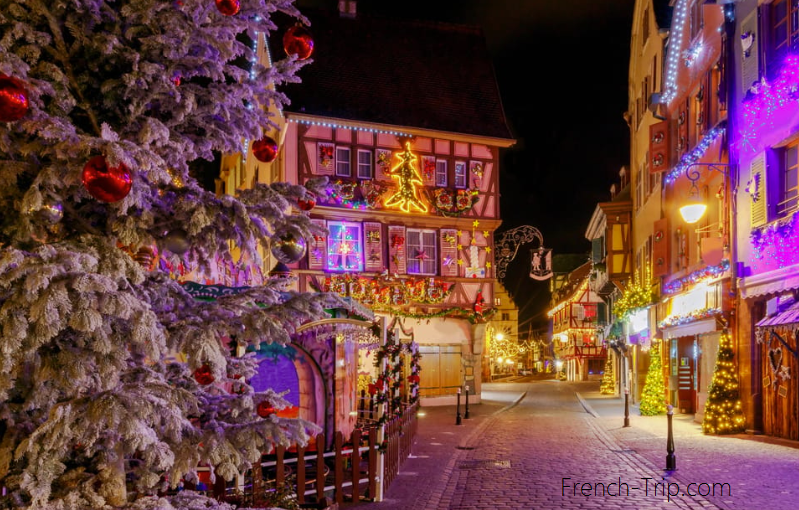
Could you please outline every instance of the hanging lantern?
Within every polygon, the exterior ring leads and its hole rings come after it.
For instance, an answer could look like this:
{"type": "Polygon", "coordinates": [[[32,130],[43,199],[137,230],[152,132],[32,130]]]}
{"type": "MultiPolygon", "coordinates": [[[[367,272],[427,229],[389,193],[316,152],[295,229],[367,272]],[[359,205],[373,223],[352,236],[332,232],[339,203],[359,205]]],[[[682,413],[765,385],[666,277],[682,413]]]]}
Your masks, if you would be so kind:
{"type": "Polygon", "coordinates": [[[240,0],[215,0],[216,5],[220,13],[226,16],[232,16],[238,13],[240,9],[240,0]]]}
{"type": "Polygon", "coordinates": [[[309,211],[315,207],[316,203],[316,197],[312,194],[308,193],[304,199],[298,199],[298,207],[303,211],[309,211]]]}
{"type": "Polygon", "coordinates": [[[94,198],[101,201],[111,203],[121,200],[127,196],[132,186],[132,178],[130,170],[122,163],[115,167],[109,167],[104,156],[95,156],[88,161],[84,167],[82,175],[82,180],[85,187],[94,198]]]}
{"type": "Polygon", "coordinates": [[[266,418],[276,413],[276,410],[268,401],[264,400],[259,403],[257,407],[256,411],[259,417],[266,418]]]}
{"type": "Polygon", "coordinates": [[[314,40],[309,30],[303,26],[298,24],[289,28],[284,35],[283,39],[284,49],[287,55],[297,55],[298,60],[304,60],[310,57],[313,52],[314,46],[314,40]]]}
{"type": "Polygon", "coordinates": [[[0,73],[0,122],[11,122],[19,120],[27,113],[29,104],[27,91],[21,81],[15,78],[0,73]]]}
{"type": "Polygon", "coordinates": [[[278,144],[274,139],[268,136],[264,136],[264,137],[253,142],[252,149],[253,154],[258,161],[265,163],[270,163],[275,160],[278,154],[278,144]]]}
{"type": "Polygon", "coordinates": [[[210,366],[208,364],[204,364],[195,370],[193,375],[195,379],[199,384],[204,386],[213,383],[215,379],[211,370],[210,366]]]}
{"type": "Polygon", "coordinates": [[[306,243],[303,237],[290,233],[285,233],[274,236],[272,240],[271,252],[277,260],[286,264],[290,264],[299,261],[305,255],[306,249],[306,243]]]}

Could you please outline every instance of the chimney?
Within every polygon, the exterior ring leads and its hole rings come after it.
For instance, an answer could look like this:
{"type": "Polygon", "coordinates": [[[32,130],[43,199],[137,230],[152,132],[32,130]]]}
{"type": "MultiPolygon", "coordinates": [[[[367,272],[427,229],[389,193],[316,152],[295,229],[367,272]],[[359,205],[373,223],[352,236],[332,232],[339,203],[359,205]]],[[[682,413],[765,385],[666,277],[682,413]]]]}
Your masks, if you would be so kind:
{"type": "Polygon", "coordinates": [[[340,17],[355,18],[357,13],[357,4],[356,0],[339,0],[338,5],[340,17]]]}

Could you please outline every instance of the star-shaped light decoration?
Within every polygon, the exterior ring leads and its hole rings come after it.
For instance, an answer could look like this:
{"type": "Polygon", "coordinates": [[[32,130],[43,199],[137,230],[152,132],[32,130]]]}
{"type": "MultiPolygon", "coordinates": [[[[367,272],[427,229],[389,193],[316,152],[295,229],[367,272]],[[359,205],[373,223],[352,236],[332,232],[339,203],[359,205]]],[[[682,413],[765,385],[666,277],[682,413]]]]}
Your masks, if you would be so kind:
{"type": "Polygon", "coordinates": [[[486,268],[490,269],[492,267],[492,263],[490,261],[485,263],[486,268]]]}
{"type": "Polygon", "coordinates": [[[415,258],[421,261],[425,261],[429,257],[424,249],[418,250],[420,249],[417,249],[415,258]]]}
{"type": "Polygon", "coordinates": [[[460,266],[462,266],[464,262],[462,261],[464,260],[459,258],[457,261],[457,264],[460,266]]]}
{"type": "Polygon", "coordinates": [[[443,265],[446,266],[451,266],[454,261],[453,257],[447,256],[442,260],[443,265]]]}
{"type": "Polygon", "coordinates": [[[489,237],[489,231],[485,230],[483,232],[484,237],[487,238],[489,237]]]}
{"type": "Polygon", "coordinates": [[[462,244],[458,244],[457,247],[458,250],[464,249],[463,248],[462,244]]]}
{"type": "Polygon", "coordinates": [[[479,226],[479,220],[474,220],[472,224],[473,227],[476,228],[479,226]]]}
{"type": "Polygon", "coordinates": [[[486,246],[485,249],[486,253],[490,253],[492,251],[491,248],[492,247],[486,246]]]}
{"type": "Polygon", "coordinates": [[[459,229],[456,233],[456,234],[459,238],[462,234],[462,231],[460,230],[459,229]]]}

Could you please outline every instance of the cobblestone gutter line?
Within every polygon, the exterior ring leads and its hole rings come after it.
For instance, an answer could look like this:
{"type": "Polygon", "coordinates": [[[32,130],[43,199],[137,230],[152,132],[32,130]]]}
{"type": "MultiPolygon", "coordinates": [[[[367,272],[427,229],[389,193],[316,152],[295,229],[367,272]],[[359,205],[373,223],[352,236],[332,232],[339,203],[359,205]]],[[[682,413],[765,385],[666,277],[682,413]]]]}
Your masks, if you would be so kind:
{"type": "Polygon", "coordinates": [[[482,435],[487,427],[494,422],[496,416],[511,409],[519,404],[526,396],[528,392],[524,392],[520,397],[510,404],[496,411],[490,415],[467,436],[461,445],[462,449],[458,449],[447,465],[443,470],[440,483],[445,486],[441,492],[436,491],[430,499],[420,505],[418,501],[414,502],[411,510],[428,510],[433,509],[448,508],[452,502],[453,496],[459,484],[459,480],[461,476],[466,476],[466,470],[456,469],[455,468],[469,452],[468,448],[476,446],[478,438],[482,435]]]}

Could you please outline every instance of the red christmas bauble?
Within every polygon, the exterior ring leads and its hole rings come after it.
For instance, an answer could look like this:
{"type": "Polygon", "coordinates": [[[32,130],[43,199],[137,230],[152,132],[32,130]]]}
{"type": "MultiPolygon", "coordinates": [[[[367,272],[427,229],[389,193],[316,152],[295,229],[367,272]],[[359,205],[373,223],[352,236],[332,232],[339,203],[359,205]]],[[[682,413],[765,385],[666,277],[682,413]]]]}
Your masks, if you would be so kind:
{"type": "Polygon", "coordinates": [[[261,401],[258,405],[256,411],[259,417],[266,418],[276,413],[275,408],[271,406],[271,404],[267,401],[261,401]]]}
{"type": "Polygon", "coordinates": [[[28,94],[22,82],[16,78],[10,77],[0,73],[0,122],[10,122],[19,120],[28,112],[28,94]]]}
{"type": "Polygon", "coordinates": [[[195,370],[193,375],[196,381],[201,385],[206,385],[210,384],[214,382],[215,378],[212,373],[210,366],[205,364],[195,370]]]}
{"type": "Polygon", "coordinates": [[[309,30],[301,25],[296,25],[289,28],[284,35],[283,39],[284,49],[288,56],[295,54],[299,60],[304,60],[310,57],[313,52],[314,46],[314,40],[309,30]]]}
{"type": "Polygon", "coordinates": [[[110,203],[119,201],[126,197],[130,191],[132,184],[132,178],[130,170],[121,162],[118,167],[109,167],[106,160],[103,156],[95,156],[88,161],[84,167],[82,175],[82,181],[85,187],[94,198],[101,201],[110,203]]]}
{"type": "Polygon", "coordinates": [[[240,9],[240,0],[215,0],[216,5],[218,9],[223,15],[230,16],[234,15],[238,13],[240,9]]]}
{"type": "Polygon", "coordinates": [[[369,395],[374,396],[377,392],[377,388],[375,384],[371,383],[369,383],[368,386],[368,391],[369,395]]]}
{"type": "Polygon", "coordinates": [[[298,199],[298,206],[301,210],[305,211],[309,211],[315,207],[316,203],[315,197],[309,195],[308,199],[298,199]]]}
{"type": "Polygon", "coordinates": [[[253,155],[261,162],[266,163],[270,163],[275,160],[278,154],[278,145],[275,140],[268,136],[264,136],[264,137],[253,142],[252,147],[253,155]]]}

